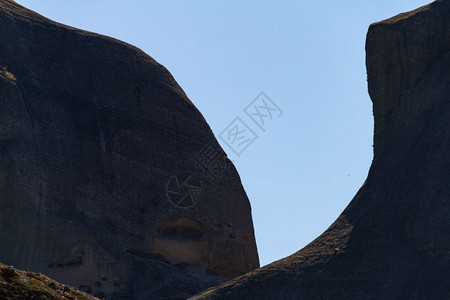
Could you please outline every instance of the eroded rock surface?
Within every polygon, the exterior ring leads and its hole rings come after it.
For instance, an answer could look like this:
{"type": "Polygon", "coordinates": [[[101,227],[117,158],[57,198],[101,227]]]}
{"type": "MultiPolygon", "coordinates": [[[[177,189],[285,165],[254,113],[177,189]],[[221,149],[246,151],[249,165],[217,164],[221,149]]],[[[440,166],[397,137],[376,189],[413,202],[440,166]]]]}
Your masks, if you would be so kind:
{"type": "Polygon", "coordinates": [[[67,299],[84,300],[93,300],[98,299],[94,297],[76,290],[70,287],[57,282],[41,274],[30,272],[25,272],[0,263],[0,299],[46,299],[63,300],[67,299]]]}
{"type": "Polygon", "coordinates": [[[302,250],[286,258],[237,278],[219,287],[209,290],[192,299],[450,299],[450,72],[450,1],[437,1],[417,10],[371,25],[367,37],[367,63],[369,91],[374,107],[375,129],[374,144],[374,158],[367,180],[350,204],[329,229],[302,250]]]}
{"type": "Polygon", "coordinates": [[[250,206],[236,170],[218,146],[207,123],[166,69],[140,50],[117,40],[57,24],[8,0],[0,1],[0,261],[27,270],[38,272],[97,296],[106,298],[131,297],[138,299],[185,298],[213,285],[255,269],[259,265],[253,230],[250,206]]]}

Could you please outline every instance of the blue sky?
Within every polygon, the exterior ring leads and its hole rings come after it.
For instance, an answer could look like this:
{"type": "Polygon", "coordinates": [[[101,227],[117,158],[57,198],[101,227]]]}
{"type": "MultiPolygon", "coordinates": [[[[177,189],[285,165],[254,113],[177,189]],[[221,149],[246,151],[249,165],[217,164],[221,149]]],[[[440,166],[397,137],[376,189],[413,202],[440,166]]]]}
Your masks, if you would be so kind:
{"type": "Polygon", "coordinates": [[[64,0],[19,0],[17,2],[61,23],[114,37],[137,46],[168,68],[189,97],[202,113],[217,136],[238,116],[252,128],[259,137],[239,157],[221,141],[223,148],[235,163],[252,205],[255,229],[261,265],[280,259],[302,248],[325,230],[348,204],[365,180],[372,158],[372,140],[373,128],[372,107],[367,91],[365,63],[365,35],[370,24],[428,3],[416,0],[342,1],[182,1],[114,0],[106,1],[64,0]],[[283,115],[268,123],[264,132],[247,117],[243,110],[263,90],[283,111],[283,115]]]}

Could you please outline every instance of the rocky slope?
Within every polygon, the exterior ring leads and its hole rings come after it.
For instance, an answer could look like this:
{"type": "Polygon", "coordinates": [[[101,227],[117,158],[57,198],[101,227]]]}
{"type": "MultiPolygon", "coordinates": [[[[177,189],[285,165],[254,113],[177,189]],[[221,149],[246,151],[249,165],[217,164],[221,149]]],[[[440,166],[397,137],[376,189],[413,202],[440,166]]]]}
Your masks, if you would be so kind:
{"type": "Polygon", "coordinates": [[[30,272],[21,271],[14,268],[0,263],[0,299],[46,299],[63,300],[67,299],[78,300],[95,300],[96,298],[59,283],[43,275],[30,272]]]}
{"type": "Polygon", "coordinates": [[[367,37],[367,64],[369,91],[373,104],[375,123],[374,148],[374,158],[367,180],[349,205],[333,224],[320,236],[306,247],[295,254],[200,294],[192,299],[394,299],[450,299],[450,22],[450,1],[442,0],[408,13],[371,25],[367,37]]]}
{"type": "Polygon", "coordinates": [[[57,24],[9,0],[0,1],[0,261],[23,269],[41,273],[99,297],[149,299],[185,298],[206,288],[257,268],[259,263],[253,231],[250,206],[236,170],[217,143],[207,123],[166,69],[139,49],[114,39],[57,24]]]}

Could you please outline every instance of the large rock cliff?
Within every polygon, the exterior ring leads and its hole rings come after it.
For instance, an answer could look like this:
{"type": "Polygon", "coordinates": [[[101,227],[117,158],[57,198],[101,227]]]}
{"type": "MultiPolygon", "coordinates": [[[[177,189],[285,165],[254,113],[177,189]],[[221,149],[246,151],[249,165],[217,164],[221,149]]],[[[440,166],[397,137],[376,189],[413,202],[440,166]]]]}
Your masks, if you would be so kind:
{"type": "Polygon", "coordinates": [[[372,100],[375,122],[374,147],[374,158],[367,180],[346,209],[324,233],[303,249],[293,255],[202,293],[193,299],[450,299],[450,22],[450,1],[442,0],[408,13],[371,25],[368,32],[366,45],[369,92],[372,100]]]}
{"type": "Polygon", "coordinates": [[[257,268],[259,264],[252,224],[250,205],[235,168],[218,145],[207,123],[166,69],[140,50],[123,42],[55,23],[9,0],[0,1],[0,261],[27,270],[43,273],[59,281],[101,297],[133,297],[137,299],[185,298],[206,288],[257,268]]]}

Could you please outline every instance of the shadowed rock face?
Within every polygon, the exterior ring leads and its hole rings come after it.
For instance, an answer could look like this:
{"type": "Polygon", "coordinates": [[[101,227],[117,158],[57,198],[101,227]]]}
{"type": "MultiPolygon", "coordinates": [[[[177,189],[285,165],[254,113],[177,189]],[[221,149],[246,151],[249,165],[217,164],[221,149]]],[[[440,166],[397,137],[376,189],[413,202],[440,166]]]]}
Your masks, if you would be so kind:
{"type": "Polygon", "coordinates": [[[12,1],[0,0],[0,261],[24,269],[43,273],[62,282],[101,297],[132,296],[138,299],[153,299],[190,296],[208,287],[256,268],[258,263],[250,206],[235,169],[215,142],[214,136],[204,119],[166,69],[140,50],[120,41],[60,25],[22,7],[12,1]],[[215,165],[211,165],[212,176],[207,177],[198,164],[205,165],[206,154],[215,154],[215,165]],[[220,174],[216,168],[219,163],[222,170],[220,174]]]}
{"type": "Polygon", "coordinates": [[[367,38],[367,65],[370,95],[373,102],[375,122],[375,155],[367,180],[349,205],[328,230],[299,252],[265,267],[249,273],[199,295],[195,299],[450,299],[450,77],[450,1],[437,1],[419,9],[370,26],[367,38]]]}

